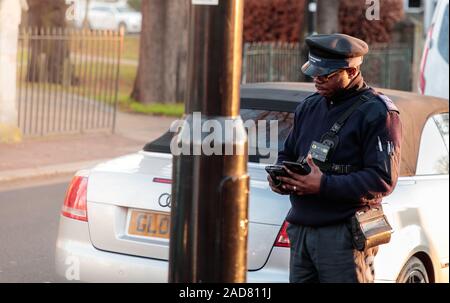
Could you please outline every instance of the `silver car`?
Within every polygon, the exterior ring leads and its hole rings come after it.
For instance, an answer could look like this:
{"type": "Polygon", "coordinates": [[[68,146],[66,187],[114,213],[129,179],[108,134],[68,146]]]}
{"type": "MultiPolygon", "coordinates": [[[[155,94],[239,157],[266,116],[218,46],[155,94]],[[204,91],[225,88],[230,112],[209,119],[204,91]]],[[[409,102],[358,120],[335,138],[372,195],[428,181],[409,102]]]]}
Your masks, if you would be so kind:
{"type": "MultiPolygon", "coordinates": [[[[141,12],[137,11],[125,3],[119,2],[114,3],[101,1],[93,1],[89,3],[88,16],[88,25],[91,30],[122,30],[126,33],[140,33],[142,28],[142,16],[141,12]]],[[[75,8],[79,17],[75,19],[75,24],[78,28],[82,28],[85,16],[85,6],[80,3],[75,8]]]]}
{"type": "MultiPolygon", "coordinates": [[[[68,280],[78,280],[88,282],[167,282],[168,276],[170,206],[172,159],[169,149],[172,134],[168,132],[160,138],[144,147],[144,150],[103,163],[91,169],[78,172],[71,183],[62,210],[56,247],[56,269],[58,274],[68,280]]],[[[402,155],[401,174],[395,191],[384,200],[384,208],[388,218],[395,231],[389,244],[382,246],[376,259],[376,277],[378,282],[448,282],[449,224],[449,204],[448,149],[449,139],[448,100],[392,90],[380,90],[390,97],[401,110],[404,138],[402,155]]],[[[264,168],[267,164],[259,157],[251,155],[248,165],[250,179],[248,257],[247,282],[288,282],[289,246],[284,219],[291,206],[288,197],[275,194],[270,190],[264,168]]],[[[313,91],[313,85],[299,83],[267,83],[242,86],[241,116],[245,120],[278,120],[279,135],[278,141],[268,145],[277,150],[283,143],[293,123],[293,114],[299,102],[313,91]]]]}

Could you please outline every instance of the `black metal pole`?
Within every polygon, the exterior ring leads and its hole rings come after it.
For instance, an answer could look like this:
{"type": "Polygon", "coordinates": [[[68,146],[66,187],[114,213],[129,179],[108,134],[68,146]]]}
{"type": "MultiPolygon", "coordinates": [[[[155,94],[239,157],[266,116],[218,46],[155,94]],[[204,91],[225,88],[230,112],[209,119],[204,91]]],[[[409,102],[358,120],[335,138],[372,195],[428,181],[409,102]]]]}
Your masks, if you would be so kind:
{"type": "Polygon", "coordinates": [[[243,9],[244,0],[219,0],[219,5],[191,5],[188,74],[188,95],[186,105],[185,123],[176,137],[179,142],[190,143],[189,154],[181,154],[173,158],[173,174],[172,201],[169,278],[169,282],[245,282],[247,266],[248,196],[249,179],[247,173],[247,139],[243,123],[239,115],[242,54],[243,9]],[[220,132],[203,132],[196,139],[197,117],[201,117],[201,124],[213,120],[222,127],[220,132]],[[214,135],[214,141],[211,145],[220,147],[221,154],[206,155],[201,148],[206,136],[214,135]],[[237,136],[225,136],[227,124],[233,124],[237,136]],[[224,155],[231,148],[234,153],[224,155]]]}

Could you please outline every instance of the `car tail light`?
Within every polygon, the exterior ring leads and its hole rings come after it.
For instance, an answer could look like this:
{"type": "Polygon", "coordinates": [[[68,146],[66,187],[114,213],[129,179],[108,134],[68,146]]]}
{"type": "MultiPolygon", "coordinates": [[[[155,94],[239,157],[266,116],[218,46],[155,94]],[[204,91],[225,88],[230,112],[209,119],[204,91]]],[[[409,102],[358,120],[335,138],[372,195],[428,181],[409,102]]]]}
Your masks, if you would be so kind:
{"type": "Polygon", "coordinates": [[[66,217],[78,220],[88,222],[87,211],[87,190],[88,178],[80,176],[75,176],[72,180],[65,197],[64,204],[62,208],[62,215],[66,217]]]}
{"type": "Polygon", "coordinates": [[[432,34],[434,26],[434,25],[435,24],[431,25],[427,35],[424,52],[423,54],[421,63],[420,67],[420,71],[419,84],[420,93],[423,94],[425,93],[426,82],[425,75],[425,68],[428,55],[431,46],[432,40],[432,34]]]}
{"type": "Polygon", "coordinates": [[[285,221],[282,226],[277,236],[274,246],[279,247],[290,247],[290,243],[286,229],[287,229],[289,223],[285,221]]]}

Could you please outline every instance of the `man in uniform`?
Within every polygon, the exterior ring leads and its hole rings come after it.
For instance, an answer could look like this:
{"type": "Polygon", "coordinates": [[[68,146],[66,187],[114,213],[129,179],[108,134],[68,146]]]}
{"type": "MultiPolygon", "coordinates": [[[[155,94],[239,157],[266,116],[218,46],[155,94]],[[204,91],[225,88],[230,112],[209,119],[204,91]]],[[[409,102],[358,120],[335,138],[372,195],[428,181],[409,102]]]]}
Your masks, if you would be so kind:
{"type": "Polygon", "coordinates": [[[289,223],[287,230],[291,246],[290,269],[290,282],[374,282],[373,262],[377,251],[377,246],[363,251],[356,250],[353,245],[350,221],[357,211],[381,204],[382,198],[390,194],[396,186],[399,173],[401,134],[401,123],[398,110],[390,99],[367,86],[363,79],[360,69],[364,56],[368,51],[368,45],[362,40],[342,34],[331,35],[315,35],[305,39],[310,49],[309,60],[302,66],[302,72],[313,78],[317,92],[304,99],[296,109],[294,126],[286,140],[283,150],[279,150],[278,165],[285,161],[302,161],[307,162],[312,171],[307,175],[301,175],[288,170],[289,177],[278,177],[282,182],[282,187],[276,187],[270,176],[268,178],[272,190],[278,194],[290,194],[291,208],[286,219],[289,223]],[[310,151],[317,146],[323,151],[323,155],[316,156],[310,151]]]}

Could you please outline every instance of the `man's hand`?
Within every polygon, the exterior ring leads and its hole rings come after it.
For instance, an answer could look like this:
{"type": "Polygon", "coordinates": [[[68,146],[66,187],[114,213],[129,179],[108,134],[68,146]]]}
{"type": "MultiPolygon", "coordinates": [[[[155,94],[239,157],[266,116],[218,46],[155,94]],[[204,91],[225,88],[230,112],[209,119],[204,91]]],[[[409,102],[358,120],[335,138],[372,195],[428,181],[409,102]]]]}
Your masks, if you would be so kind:
{"type": "Polygon", "coordinates": [[[321,179],[323,174],[313,161],[311,155],[308,155],[307,162],[311,169],[311,173],[309,175],[303,176],[295,173],[286,168],[286,171],[289,173],[290,177],[279,177],[283,184],[282,188],[295,194],[300,195],[304,195],[319,194],[320,190],[321,179]]]}
{"type": "Polygon", "coordinates": [[[271,187],[272,191],[281,195],[287,195],[291,193],[288,191],[283,191],[281,187],[277,187],[274,185],[274,181],[272,179],[270,175],[268,175],[267,179],[268,179],[270,187],[271,187]]]}

